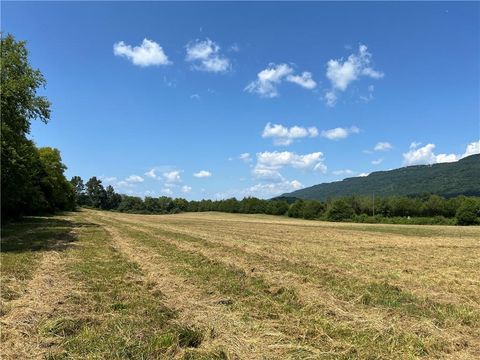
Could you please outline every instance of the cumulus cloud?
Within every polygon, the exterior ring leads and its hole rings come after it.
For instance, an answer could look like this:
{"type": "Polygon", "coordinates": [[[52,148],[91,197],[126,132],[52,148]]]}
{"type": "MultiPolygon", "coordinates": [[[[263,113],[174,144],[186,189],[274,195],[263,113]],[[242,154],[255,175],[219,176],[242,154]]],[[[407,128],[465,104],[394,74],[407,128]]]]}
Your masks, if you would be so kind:
{"type": "Polygon", "coordinates": [[[478,140],[467,145],[467,147],[463,155],[462,154],[462,158],[468,156],[480,153],[480,140],[478,140]]]}
{"type": "Polygon", "coordinates": [[[145,176],[156,179],[157,177],[156,170],[157,169],[153,168],[152,169],[148,171],[145,173],[144,174],[145,176]]]}
{"type": "Polygon", "coordinates": [[[276,152],[278,151],[270,152],[265,152],[257,153],[257,165],[277,169],[286,166],[290,166],[294,168],[303,169],[313,169],[324,160],[322,152],[316,152],[308,154],[303,155],[299,155],[293,152],[283,151],[285,152],[276,152]]]}
{"type": "Polygon", "coordinates": [[[183,193],[187,193],[191,192],[192,189],[193,188],[187,185],[183,185],[185,186],[182,186],[181,190],[183,193]]]}
{"type": "Polygon", "coordinates": [[[388,151],[392,149],[394,147],[388,142],[379,142],[375,145],[374,150],[377,151],[388,151]]]}
{"type": "Polygon", "coordinates": [[[133,183],[139,183],[144,181],[145,180],[141,177],[137,175],[131,175],[125,179],[126,182],[133,183]]]}
{"type": "MultiPolygon", "coordinates": [[[[360,44],[358,52],[349,56],[347,60],[339,59],[332,59],[327,62],[327,68],[326,75],[331,84],[331,89],[326,94],[325,99],[328,106],[334,106],[338,96],[338,91],[342,92],[346,90],[351,83],[363,76],[378,79],[384,77],[384,73],[373,69],[372,64],[372,54],[368,50],[367,45],[360,44]]],[[[374,92],[372,87],[370,92],[374,92]]]]}
{"type": "Polygon", "coordinates": [[[383,158],[379,158],[381,159],[372,160],[371,163],[374,165],[378,165],[382,163],[383,162],[383,158]]]}
{"type": "Polygon", "coordinates": [[[317,83],[313,80],[311,72],[304,72],[300,75],[288,75],[286,79],[288,81],[297,84],[306,89],[312,90],[316,87],[317,83]]]}
{"type": "Polygon", "coordinates": [[[127,58],[135,65],[143,67],[151,66],[156,65],[166,65],[171,63],[168,58],[163,49],[159,44],[151,40],[145,38],[140,46],[135,46],[127,45],[122,41],[115,43],[113,47],[114,55],[127,58]]]}
{"type": "Polygon", "coordinates": [[[162,174],[164,179],[166,183],[170,183],[171,184],[181,182],[180,171],[176,170],[175,171],[165,172],[162,174]]]}
{"type": "Polygon", "coordinates": [[[200,178],[204,178],[211,177],[212,175],[212,173],[208,171],[204,170],[202,170],[198,172],[193,174],[195,177],[200,178]]]}
{"type": "Polygon", "coordinates": [[[354,126],[353,126],[349,128],[343,128],[339,127],[327,130],[323,130],[321,133],[321,136],[331,140],[338,140],[346,138],[351,134],[355,134],[360,132],[360,129],[354,126]]]}
{"type": "Polygon", "coordinates": [[[301,86],[306,89],[312,89],[316,87],[316,82],[314,81],[310,72],[304,72],[300,75],[293,75],[294,69],[286,64],[280,64],[278,65],[271,63],[268,67],[257,74],[257,79],[251,82],[246,86],[245,90],[251,93],[258,93],[261,97],[272,98],[279,96],[278,89],[278,85],[284,80],[301,86]]]}
{"type": "Polygon", "coordinates": [[[228,71],[231,66],[230,61],[227,57],[220,55],[220,46],[208,38],[205,41],[197,40],[186,45],[186,56],[185,60],[192,63],[192,68],[196,70],[219,73],[228,71]]]}
{"type": "Polygon", "coordinates": [[[365,177],[369,175],[371,173],[362,172],[364,173],[361,173],[357,176],[360,177],[365,177]]]}
{"type": "Polygon", "coordinates": [[[277,87],[284,78],[289,75],[293,72],[292,68],[286,64],[281,64],[277,65],[271,64],[267,68],[261,71],[257,75],[257,80],[251,82],[251,83],[244,89],[252,93],[256,93],[263,97],[272,98],[278,96],[278,92],[277,87]]]}
{"type": "Polygon", "coordinates": [[[257,161],[251,173],[258,179],[274,181],[275,182],[284,182],[287,180],[281,175],[280,170],[285,167],[289,167],[299,169],[316,171],[324,173],[328,170],[324,162],[324,158],[322,153],[318,152],[302,155],[287,151],[281,152],[276,151],[272,152],[265,152],[257,153],[257,161]]]}
{"type": "Polygon", "coordinates": [[[306,128],[302,127],[296,126],[289,128],[279,124],[272,124],[269,122],[265,127],[262,134],[262,138],[273,138],[274,145],[289,145],[296,139],[308,137],[314,137],[318,136],[318,132],[317,128],[313,127],[306,128]]]}
{"type": "Polygon", "coordinates": [[[410,146],[410,150],[402,155],[404,159],[403,164],[407,166],[414,165],[430,164],[452,162],[457,161],[467,156],[480,153],[480,141],[473,142],[467,145],[465,152],[462,154],[453,154],[455,153],[447,154],[443,153],[439,154],[434,154],[434,149],[436,148],[435,144],[430,143],[420,148],[421,143],[413,142],[410,146]]]}

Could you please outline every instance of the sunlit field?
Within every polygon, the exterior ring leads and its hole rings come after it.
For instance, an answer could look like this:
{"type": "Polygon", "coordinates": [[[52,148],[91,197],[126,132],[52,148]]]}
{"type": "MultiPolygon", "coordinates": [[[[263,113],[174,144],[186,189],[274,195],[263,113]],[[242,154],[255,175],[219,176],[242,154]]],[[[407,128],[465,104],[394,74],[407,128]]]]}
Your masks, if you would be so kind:
{"type": "Polygon", "coordinates": [[[172,215],[134,215],[88,210],[56,216],[27,218],[2,229],[2,310],[2,358],[97,359],[391,359],[429,358],[480,359],[480,227],[372,225],[297,220],[284,217],[214,213],[191,213],[172,215]]]}

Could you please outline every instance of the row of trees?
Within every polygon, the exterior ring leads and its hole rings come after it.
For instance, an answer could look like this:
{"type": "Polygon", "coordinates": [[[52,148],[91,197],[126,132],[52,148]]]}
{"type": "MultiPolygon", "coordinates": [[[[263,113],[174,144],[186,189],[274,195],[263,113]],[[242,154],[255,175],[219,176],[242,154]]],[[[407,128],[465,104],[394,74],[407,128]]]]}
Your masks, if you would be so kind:
{"type": "Polygon", "coordinates": [[[105,189],[99,179],[93,177],[84,185],[83,181],[79,176],[72,178],[71,183],[75,190],[76,202],[82,206],[88,206],[101,209],[133,213],[154,214],[172,214],[182,212],[195,212],[214,211],[234,213],[284,215],[296,218],[341,221],[345,220],[379,222],[383,220],[388,221],[406,222],[411,218],[422,218],[421,223],[444,223],[475,224],[480,216],[480,198],[460,196],[448,199],[435,195],[426,195],[418,197],[411,197],[399,196],[373,199],[369,197],[355,196],[333,199],[327,201],[284,199],[265,200],[252,197],[247,197],[241,200],[234,198],[219,200],[188,201],[182,198],[172,198],[164,196],[156,198],[148,197],[143,198],[117,194],[110,185],[105,189]]]}
{"type": "Polygon", "coordinates": [[[60,210],[72,210],[75,206],[75,200],[71,185],[64,176],[65,167],[58,150],[50,147],[37,148],[32,140],[27,138],[32,120],[37,119],[45,123],[50,119],[50,103],[46,98],[37,95],[37,89],[45,85],[45,80],[39,70],[33,69],[28,62],[28,53],[24,42],[18,42],[9,35],[1,39],[0,61],[1,77],[1,188],[2,192],[1,203],[1,213],[2,219],[16,218],[23,215],[50,213],[60,210]]]}

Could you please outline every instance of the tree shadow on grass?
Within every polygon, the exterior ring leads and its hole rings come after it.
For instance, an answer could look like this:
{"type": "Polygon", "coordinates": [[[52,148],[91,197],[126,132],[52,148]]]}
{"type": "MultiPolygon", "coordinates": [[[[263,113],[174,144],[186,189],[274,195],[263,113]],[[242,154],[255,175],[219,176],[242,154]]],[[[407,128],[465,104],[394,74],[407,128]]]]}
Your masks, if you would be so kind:
{"type": "Polygon", "coordinates": [[[77,240],[77,236],[74,230],[76,228],[88,226],[98,226],[98,225],[86,222],[80,222],[54,217],[32,217],[24,217],[21,221],[15,222],[2,227],[1,232],[1,252],[5,253],[10,252],[45,251],[51,250],[60,251],[64,250],[77,240]]]}

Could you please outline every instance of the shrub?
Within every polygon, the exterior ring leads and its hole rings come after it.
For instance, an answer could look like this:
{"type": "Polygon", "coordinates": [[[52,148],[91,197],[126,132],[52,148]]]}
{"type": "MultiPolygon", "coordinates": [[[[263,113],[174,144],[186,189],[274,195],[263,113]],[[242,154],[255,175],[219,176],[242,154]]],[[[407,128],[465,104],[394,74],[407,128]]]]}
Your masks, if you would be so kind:
{"type": "Polygon", "coordinates": [[[458,209],[456,214],[457,224],[462,225],[472,225],[477,223],[477,216],[478,210],[477,206],[474,201],[465,201],[458,209]]]}

